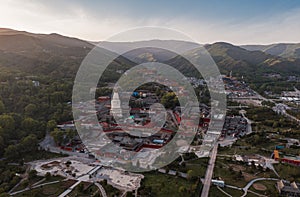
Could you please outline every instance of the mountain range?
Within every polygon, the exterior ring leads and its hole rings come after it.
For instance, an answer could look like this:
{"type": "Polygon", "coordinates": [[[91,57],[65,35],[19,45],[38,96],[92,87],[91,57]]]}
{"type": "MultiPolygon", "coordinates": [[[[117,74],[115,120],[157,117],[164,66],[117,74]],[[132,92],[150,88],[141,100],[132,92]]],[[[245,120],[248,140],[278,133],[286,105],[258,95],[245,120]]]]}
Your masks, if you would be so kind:
{"type": "Polygon", "coordinates": [[[241,47],[247,50],[252,51],[262,51],[268,54],[279,56],[287,58],[300,58],[300,43],[277,43],[279,44],[261,45],[242,45],[241,47]]]}
{"type": "MultiPolygon", "coordinates": [[[[68,37],[57,34],[35,34],[23,31],[0,28],[0,67],[20,71],[31,74],[40,74],[49,75],[55,77],[74,77],[81,62],[88,53],[95,45],[93,43],[75,38],[68,37]]],[[[229,43],[220,42],[204,45],[204,46],[210,54],[223,74],[228,74],[231,70],[237,76],[243,76],[249,79],[253,77],[263,77],[263,73],[279,73],[282,75],[295,75],[300,76],[300,44],[284,44],[262,45],[250,45],[236,46],[229,43]]],[[[112,63],[119,66],[111,68],[110,72],[122,69],[126,69],[139,63],[147,61],[155,61],[169,63],[173,65],[181,71],[185,71],[189,75],[193,75],[193,70],[187,62],[177,55],[165,50],[157,48],[143,48],[136,49],[126,54],[124,59],[120,58],[112,63]]],[[[161,43],[164,46],[171,44],[179,49],[183,49],[187,46],[191,46],[194,44],[189,42],[171,40],[167,41],[155,40],[125,43],[120,43],[102,42],[102,46],[118,48],[123,51],[127,47],[140,48],[137,46],[145,46],[151,42],[161,43]]],[[[186,55],[193,55],[197,52],[197,48],[188,53],[186,55]]]]}

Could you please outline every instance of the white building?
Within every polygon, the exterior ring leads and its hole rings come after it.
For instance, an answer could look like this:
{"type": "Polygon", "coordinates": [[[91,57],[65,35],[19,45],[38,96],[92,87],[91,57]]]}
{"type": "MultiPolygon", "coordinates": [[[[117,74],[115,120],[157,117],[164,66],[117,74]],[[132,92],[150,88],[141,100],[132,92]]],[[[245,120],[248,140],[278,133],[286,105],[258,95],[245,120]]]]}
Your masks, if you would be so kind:
{"type": "Polygon", "coordinates": [[[122,117],[121,101],[119,97],[119,93],[118,92],[114,92],[112,101],[111,102],[111,113],[112,113],[114,117],[122,117]]]}

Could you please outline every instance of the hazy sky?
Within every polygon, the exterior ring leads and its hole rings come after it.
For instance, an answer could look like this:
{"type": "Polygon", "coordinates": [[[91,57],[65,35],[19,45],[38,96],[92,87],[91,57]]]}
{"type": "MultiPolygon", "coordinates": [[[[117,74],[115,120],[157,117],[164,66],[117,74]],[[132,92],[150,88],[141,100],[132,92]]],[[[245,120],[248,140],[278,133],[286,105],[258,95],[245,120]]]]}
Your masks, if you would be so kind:
{"type": "Polygon", "coordinates": [[[38,33],[57,33],[78,38],[95,41],[104,40],[112,35],[124,30],[141,26],[161,26],[176,29],[189,35],[200,43],[212,43],[218,41],[230,42],[236,44],[262,44],[282,42],[300,42],[300,1],[296,0],[215,0],[205,1],[195,0],[191,1],[185,0],[104,0],[87,1],[73,0],[54,0],[50,1],[34,0],[1,0],[0,13],[0,27],[4,27],[38,33]]]}

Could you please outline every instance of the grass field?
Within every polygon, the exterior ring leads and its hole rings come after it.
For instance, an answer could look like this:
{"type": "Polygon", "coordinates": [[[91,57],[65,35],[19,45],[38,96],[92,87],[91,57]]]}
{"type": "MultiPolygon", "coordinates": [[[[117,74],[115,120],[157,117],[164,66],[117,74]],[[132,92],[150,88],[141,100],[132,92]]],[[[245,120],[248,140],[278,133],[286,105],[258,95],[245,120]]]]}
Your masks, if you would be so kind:
{"type": "Polygon", "coordinates": [[[250,190],[256,192],[256,193],[268,196],[275,196],[273,197],[279,196],[278,192],[275,186],[276,182],[277,181],[257,181],[259,182],[255,182],[261,184],[266,187],[266,190],[265,191],[257,190],[253,187],[253,184],[250,188],[250,190]]]}
{"type": "Polygon", "coordinates": [[[225,181],[225,184],[231,185],[239,187],[245,187],[248,182],[253,179],[261,177],[273,177],[275,178],[276,176],[273,171],[264,171],[258,168],[253,167],[242,163],[232,161],[231,162],[229,158],[224,158],[218,156],[216,162],[214,172],[214,177],[216,178],[220,178],[225,181]]]}
{"type": "Polygon", "coordinates": [[[205,176],[207,166],[208,162],[208,159],[206,158],[199,158],[201,159],[191,160],[193,161],[188,161],[185,163],[186,169],[187,171],[192,170],[194,175],[196,176],[203,177],[205,176]]]}
{"type": "Polygon", "coordinates": [[[52,184],[43,186],[38,188],[23,192],[14,196],[19,197],[25,197],[23,196],[30,197],[45,197],[43,196],[52,197],[56,197],[58,196],[68,188],[76,182],[72,180],[67,180],[69,181],[65,181],[58,183],[52,184]]]}
{"type": "Polygon", "coordinates": [[[186,179],[180,177],[164,174],[162,174],[158,172],[153,172],[149,173],[145,173],[144,175],[145,177],[142,183],[142,187],[139,191],[140,195],[143,196],[148,196],[167,197],[171,197],[169,196],[175,197],[190,196],[194,196],[195,191],[191,188],[193,187],[197,187],[197,182],[195,181],[189,181],[186,179]]]}
{"type": "Polygon", "coordinates": [[[169,168],[167,169],[174,170],[180,172],[186,173],[190,170],[192,170],[194,176],[204,177],[205,175],[206,170],[208,162],[208,158],[197,158],[195,155],[194,157],[189,159],[185,159],[185,162],[180,165],[181,158],[179,158],[166,167],[169,168]]]}
{"type": "Polygon", "coordinates": [[[300,182],[300,167],[295,166],[288,164],[281,163],[283,164],[278,163],[280,164],[275,164],[274,167],[280,176],[282,178],[287,180],[292,181],[300,182]]]}
{"type": "MultiPolygon", "coordinates": [[[[216,186],[211,186],[209,194],[210,197],[227,197],[227,195],[226,195],[219,190],[216,186]]],[[[236,196],[240,196],[244,193],[243,192],[235,189],[227,188],[223,187],[225,188],[221,188],[222,190],[231,195],[235,197],[236,196]]]]}
{"type": "Polygon", "coordinates": [[[16,191],[18,191],[26,188],[27,186],[32,185],[37,182],[43,179],[45,177],[37,176],[32,179],[24,182],[23,182],[17,187],[13,190],[16,191]]]}

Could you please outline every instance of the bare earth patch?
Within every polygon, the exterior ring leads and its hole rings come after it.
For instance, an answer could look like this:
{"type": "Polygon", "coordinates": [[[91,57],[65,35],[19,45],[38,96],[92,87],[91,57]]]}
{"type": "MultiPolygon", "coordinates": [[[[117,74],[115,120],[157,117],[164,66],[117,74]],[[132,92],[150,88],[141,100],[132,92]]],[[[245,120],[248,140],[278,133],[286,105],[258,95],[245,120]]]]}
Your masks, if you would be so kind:
{"type": "Polygon", "coordinates": [[[234,171],[239,172],[240,171],[244,171],[245,169],[245,167],[240,165],[230,164],[230,165],[234,171]]]}
{"type": "Polygon", "coordinates": [[[243,174],[245,181],[249,182],[250,181],[256,178],[257,178],[257,177],[251,174],[247,173],[243,173],[243,174]]]}
{"type": "Polygon", "coordinates": [[[264,191],[268,188],[266,186],[260,183],[254,183],[253,186],[255,190],[262,191],[264,191]]]}

